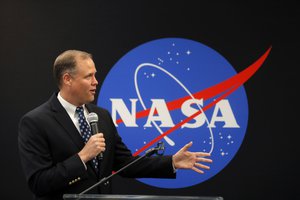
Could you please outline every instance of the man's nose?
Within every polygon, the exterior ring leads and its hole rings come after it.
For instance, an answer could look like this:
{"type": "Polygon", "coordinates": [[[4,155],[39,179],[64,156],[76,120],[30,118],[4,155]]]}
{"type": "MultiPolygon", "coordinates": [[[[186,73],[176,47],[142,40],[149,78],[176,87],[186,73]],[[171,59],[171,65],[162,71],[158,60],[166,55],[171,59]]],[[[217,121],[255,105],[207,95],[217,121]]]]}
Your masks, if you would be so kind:
{"type": "Polygon", "coordinates": [[[98,85],[98,82],[95,76],[93,76],[93,80],[92,84],[94,85],[98,85]]]}

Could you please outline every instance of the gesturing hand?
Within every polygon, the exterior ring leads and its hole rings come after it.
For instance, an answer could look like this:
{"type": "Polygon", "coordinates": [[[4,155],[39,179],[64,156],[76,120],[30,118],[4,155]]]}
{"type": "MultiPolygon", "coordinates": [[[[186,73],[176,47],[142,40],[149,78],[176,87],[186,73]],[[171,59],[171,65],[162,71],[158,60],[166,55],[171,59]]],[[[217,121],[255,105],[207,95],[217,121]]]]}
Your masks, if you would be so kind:
{"type": "Polygon", "coordinates": [[[201,163],[199,162],[212,163],[212,160],[203,157],[210,156],[210,154],[209,153],[199,152],[191,152],[187,150],[192,146],[193,143],[191,142],[182,147],[174,156],[173,154],[173,164],[176,169],[190,169],[194,170],[194,171],[202,174],[204,171],[200,169],[210,169],[210,167],[201,163]]]}

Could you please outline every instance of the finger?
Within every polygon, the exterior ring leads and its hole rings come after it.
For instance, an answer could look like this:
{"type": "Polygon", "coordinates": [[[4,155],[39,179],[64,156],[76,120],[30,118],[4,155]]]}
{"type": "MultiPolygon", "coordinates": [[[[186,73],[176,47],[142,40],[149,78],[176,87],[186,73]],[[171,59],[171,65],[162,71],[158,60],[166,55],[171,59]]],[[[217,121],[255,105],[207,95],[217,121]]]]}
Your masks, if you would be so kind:
{"type": "Polygon", "coordinates": [[[185,151],[186,151],[192,146],[193,142],[192,141],[190,142],[183,147],[182,150],[185,151]]]}
{"type": "Polygon", "coordinates": [[[104,152],[106,150],[105,147],[102,147],[101,150],[101,152],[104,152]]]}
{"type": "Polygon", "coordinates": [[[96,136],[99,137],[104,138],[104,137],[103,133],[98,133],[94,135],[98,135],[96,136]]]}
{"type": "Polygon", "coordinates": [[[193,165],[199,168],[206,169],[210,169],[210,167],[209,166],[198,163],[196,163],[193,165]]]}
{"type": "Polygon", "coordinates": [[[106,144],[106,143],[100,140],[96,140],[94,143],[95,145],[100,146],[105,146],[106,144]]]}
{"type": "Polygon", "coordinates": [[[92,139],[94,141],[104,143],[105,142],[105,138],[100,136],[98,133],[97,135],[93,135],[90,139],[92,139]]]}
{"type": "Polygon", "coordinates": [[[102,143],[105,143],[105,138],[98,138],[98,141],[102,143]]]}
{"type": "Polygon", "coordinates": [[[212,155],[210,153],[200,152],[196,152],[196,156],[199,157],[207,157],[212,155]]]}
{"type": "Polygon", "coordinates": [[[204,162],[210,163],[214,162],[210,159],[204,158],[197,158],[197,160],[196,158],[197,162],[204,162]]]}
{"type": "Polygon", "coordinates": [[[97,134],[92,135],[90,138],[90,139],[95,140],[99,140],[100,138],[104,138],[102,137],[101,136],[101,135],[97,133],[97,134]]]}
{"type": "Polygon", "coordinates": [[[192,170],[198,173],[203,174],[205,172],[195,167],[192,167],[192,170]]]}
{"type": "Polygon", "coordinates": [[[105,145],[101,144],[97,144],[95,148],[96,148],[98,152],[104,152],[105,150],[105,145]]]}

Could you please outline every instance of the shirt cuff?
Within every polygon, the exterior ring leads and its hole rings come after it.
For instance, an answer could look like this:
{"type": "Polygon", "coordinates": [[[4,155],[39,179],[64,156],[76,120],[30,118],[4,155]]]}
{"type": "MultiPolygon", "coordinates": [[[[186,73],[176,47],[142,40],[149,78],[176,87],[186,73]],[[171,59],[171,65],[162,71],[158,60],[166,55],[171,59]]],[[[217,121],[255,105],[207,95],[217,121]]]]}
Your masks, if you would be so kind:
{"type": "Polygon", "coordinates": [[[172,159],[172,162],[173,172],[176,173],[178,169],[176,169],[174,164],[172,159]]]}
{"type": "Polygon", "coordinates": [[[78,155],[80,160],[81,160],[85,168],[86,171],[87,169],[87,167],[83,160],[82,161],[79,155],[78,155]]]}

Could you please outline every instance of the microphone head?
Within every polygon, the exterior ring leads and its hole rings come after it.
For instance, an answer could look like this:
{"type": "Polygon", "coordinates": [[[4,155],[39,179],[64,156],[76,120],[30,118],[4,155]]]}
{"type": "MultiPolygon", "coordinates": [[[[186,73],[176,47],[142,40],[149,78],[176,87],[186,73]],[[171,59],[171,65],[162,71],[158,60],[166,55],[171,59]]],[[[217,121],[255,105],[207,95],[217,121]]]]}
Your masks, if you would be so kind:
{"type": "Polygon", "coordinates": [[[161,141],[159,141],[156,148],[157,148],[156,154],[160,156],[164,154],[165,148],[164,143],[161,141]]]}
{"type": "Polygon", "coordinates": [[[87,117],[87,121],[90,123],[98,122],[98,115],[96,113],[92,112],[90,113],[89,113],[87,117]]]}

